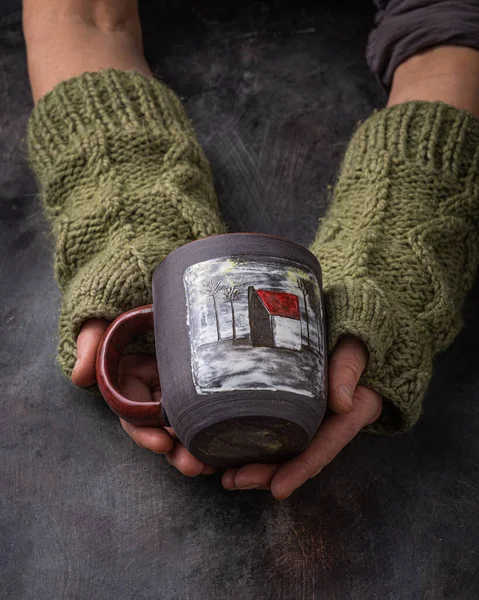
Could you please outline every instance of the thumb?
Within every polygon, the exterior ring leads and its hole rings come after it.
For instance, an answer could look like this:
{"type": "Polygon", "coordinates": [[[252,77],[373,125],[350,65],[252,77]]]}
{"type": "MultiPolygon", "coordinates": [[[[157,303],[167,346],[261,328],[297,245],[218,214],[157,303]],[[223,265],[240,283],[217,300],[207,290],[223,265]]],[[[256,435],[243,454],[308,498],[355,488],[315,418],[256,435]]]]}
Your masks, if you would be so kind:
{"type": "Polygon", "coordinates": [[[89,319],[83,324],[77,339],[77,359],[71,377],[73,383],[78,386],[82,387],[86,387],[95,383],[96,379],[95,367],[97,350],[102,336],[110,323],[103,319],[89,319]]]}
{"type": "Polygon", "coordinates": [[[368,352],[362,342],[358,339],[349,336],[341,339],[337,345],[331,357],[329,369],[329,398],[328,403],[331,410],[338,413],[347,413],[353,410],[353,399],[357,385],[363,372],[366,367],[368,359],[368,352]]]}

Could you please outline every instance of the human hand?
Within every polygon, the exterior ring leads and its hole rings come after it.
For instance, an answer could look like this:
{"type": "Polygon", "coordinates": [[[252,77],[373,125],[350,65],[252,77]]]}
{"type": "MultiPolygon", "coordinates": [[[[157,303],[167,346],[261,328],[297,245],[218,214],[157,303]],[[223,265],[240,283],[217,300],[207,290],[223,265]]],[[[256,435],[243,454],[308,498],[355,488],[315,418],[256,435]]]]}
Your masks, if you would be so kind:
{"type": "Polygon", "coordinates": [[[341,339],[331,357],[329,368],[329,392],[328,407],[331,412],[325,419],[307,449],[285,464],[252,464],[225,471],[222,477],[222,486],[228,490],[241,490],[258,489],[269,490],[277,500],[284,500],[309,479],[319,474],[356,435],[363,427],[376,421],[381,414],[382,400],[379,394],[373,390],[357,384],[366,366],[368,357],[366,349],[360,340],[350,337],[341,339]]]}
{"type": "MultiPolygon", "coordinates": [[[[286,464],[253,464],[225,471],[222,478],[224,489],[231,490],[264,489],[270,490],[276,499],[281,500],[286,498],[307,480],[317,475],[355,436],[365,426],[374,422],[379,417],[382,407],[382,398],[375,391],[357,384],[367,362],[367,352],[362,343],[354,338],[345,338],[340,341],[331,358],[329,368],[329,395],[328,406],[332,414],[327,416],[307,449],[286,464]]],[[[120,419],[123,428],[139,446],[167,456],[168,462],[186,476],[192,477],[201,474],[213,474],[216,469],[199,461],[178,441],[172,428],[138,427],[120,419]]],[[[138,401],[157,400],[160,391],[156,360],[150,355],[125,355],[120,362],[120,385],[124,394],[138,401]]],[[[95,362],[97,349],[102,336],[108,325],[106,320],[91,319],[84,324],[77,340],[77,363],[72,374],[72,382],[81,387],[95,384],[95,362]]]]}
{"type": "MultiPolygon", "coordinates": [[[[126,432],[139,446],[160,454],[166,454],[170,464],[174,466],[183,474],[191,477],[201,474],[205,475],[215,473],[216,469],[203,463],[191,455],[177,439],[173,429],[161,427],[139,427],[120,419],[121,425],[126,432]]],[[[154,356],[145,354],[127,354],[121,358],[119,368],[119,377],[120,389],[126,397],[139,402],[145,402],[158,401],[161,394],[156,360],[154,356]]],[[[81,387],[91,386],[96,380],[95,366],[97,350],[103,334],[109,325],[108,321],[101,319],[89,319],[83,325],[77,340],[77,360],[72,375],[72,382],[81,387]]]]}

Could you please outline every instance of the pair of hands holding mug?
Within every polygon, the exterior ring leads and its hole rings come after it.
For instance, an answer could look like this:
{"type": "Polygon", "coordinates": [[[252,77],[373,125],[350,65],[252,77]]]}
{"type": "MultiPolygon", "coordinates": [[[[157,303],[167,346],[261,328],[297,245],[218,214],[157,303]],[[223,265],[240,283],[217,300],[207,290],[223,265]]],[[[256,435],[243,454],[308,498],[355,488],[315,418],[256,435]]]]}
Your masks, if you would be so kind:
{"type": "MultiPolygon", "coordinates": [[[[270,490],[275,499],[284,500],[309,479],[315,476],[367,425],[377,420],[381,414],[382,402],[380,395],[373,390],[357,384],[367,364],[367,350],[357,338],[348,337],[340,340],[329,361],[329,393],[328,404],[329,412],[309,446],[300,454],[285,464],[253,464],[226,470],[222,476],[222,486],[228,490],[240,490],[255,489],[270,490]]],[[[177,439],[172,428],[138,427],[120,419],[123,428],[138,445],[159,454],[165,454],[169,463],[186,476],[209,475],[215,473],[216,469],[201,462],[187,451],[177,439]]],[[[160,399],[160,384],[155,356],[141,354],[130,354],[122,357],[119,371],[120,385],[124,394],[133,400],[146,402],[160,399]]],[[[95,359],[100,340],[109,323],[102,319],[90,319],[84,323],[77,340],[77,360],[72,375],[72,382],[81,387],[92,385],[95,381],[95,359]]]]}

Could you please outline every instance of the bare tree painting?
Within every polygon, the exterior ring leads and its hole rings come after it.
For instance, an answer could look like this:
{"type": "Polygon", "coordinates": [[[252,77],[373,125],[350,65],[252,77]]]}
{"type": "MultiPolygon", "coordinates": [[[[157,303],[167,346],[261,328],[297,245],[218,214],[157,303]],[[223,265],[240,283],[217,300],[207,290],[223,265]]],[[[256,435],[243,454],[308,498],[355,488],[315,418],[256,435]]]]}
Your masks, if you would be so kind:
{"type": "Polygon", "coordinates": [[[215,258],[196,263],[186,269],[183,277],[186,296],[187,313],[186,317],[190,339],[191,373],[195,389],[198,394],[207,394],[221,391],[254,390],[289,391],[312,398],[325,391],[322,373],[324,339],[316,335],[315,298],[321,299],[313,271],[287,259],[260,255],[244,257],[240,255],[215,258]],[[270,345],[256,343],[263,316],[273,341],[270,345]],[[306,345],[306,317],[309,325],[309,345],[306,345]]]}
{"type": "Polygon", "coordinates": [[[318,342],[318,348],[320,345],[321,334],[320,327],[320,321],[321,311],[320,298],[316,291],[313,281],[309,279],[302,280],[303,281],[309,303],[314,315],[314,319],[316,323],[318,342]]]}
{"type": "Polygon", "coordinates": [[[235,317],[234,306],[233,304],[240,294],[239,290],[233,286],[223,289],[223,296],[225,301],[230,303],[232,319],[232,340],[236,339],[236,330],[235,317]]]}
{"type": "Polygon", "coordinates": [[[308,288],[303,279],[297,278],[297,285],[303,296],[305,312],[305,317],[307,333],[307,346],[310,347],[310,341],[309,318],[307,301],[307,297],[309,294],[308,288]]]}
{"type": "Polygon", "coordinates": [[[201,295],[211,297],[213,300],[213,302],[217,334],[217,341],[221,340],[220,335],[220,330],[218,310],[216,299],[216,296],[222,291],[223,287],[221,284],[212,279],[210,279],[203,283],[200,291],[201,295]]]}

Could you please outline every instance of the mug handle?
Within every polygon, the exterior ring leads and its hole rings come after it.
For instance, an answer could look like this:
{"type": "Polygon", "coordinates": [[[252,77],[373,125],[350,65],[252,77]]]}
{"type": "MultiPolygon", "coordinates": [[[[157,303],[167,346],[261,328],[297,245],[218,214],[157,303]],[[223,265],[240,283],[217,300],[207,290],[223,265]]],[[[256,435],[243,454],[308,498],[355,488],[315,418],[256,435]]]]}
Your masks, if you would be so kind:
{"type": "Polygon", "coordinates": [[[149,304],[123,313],[111,323],[101,339],[96,358],[96,374],[98,386],[105,400],[113,411],[121,418],[137,426],[164,426],[168,424],[162,413],[162,402],[139,402],[128,399],[120,392],[118,375],[120,359],[128,343],[136,336],[143,333],[154,331],[153,306],[149,304]]]}

